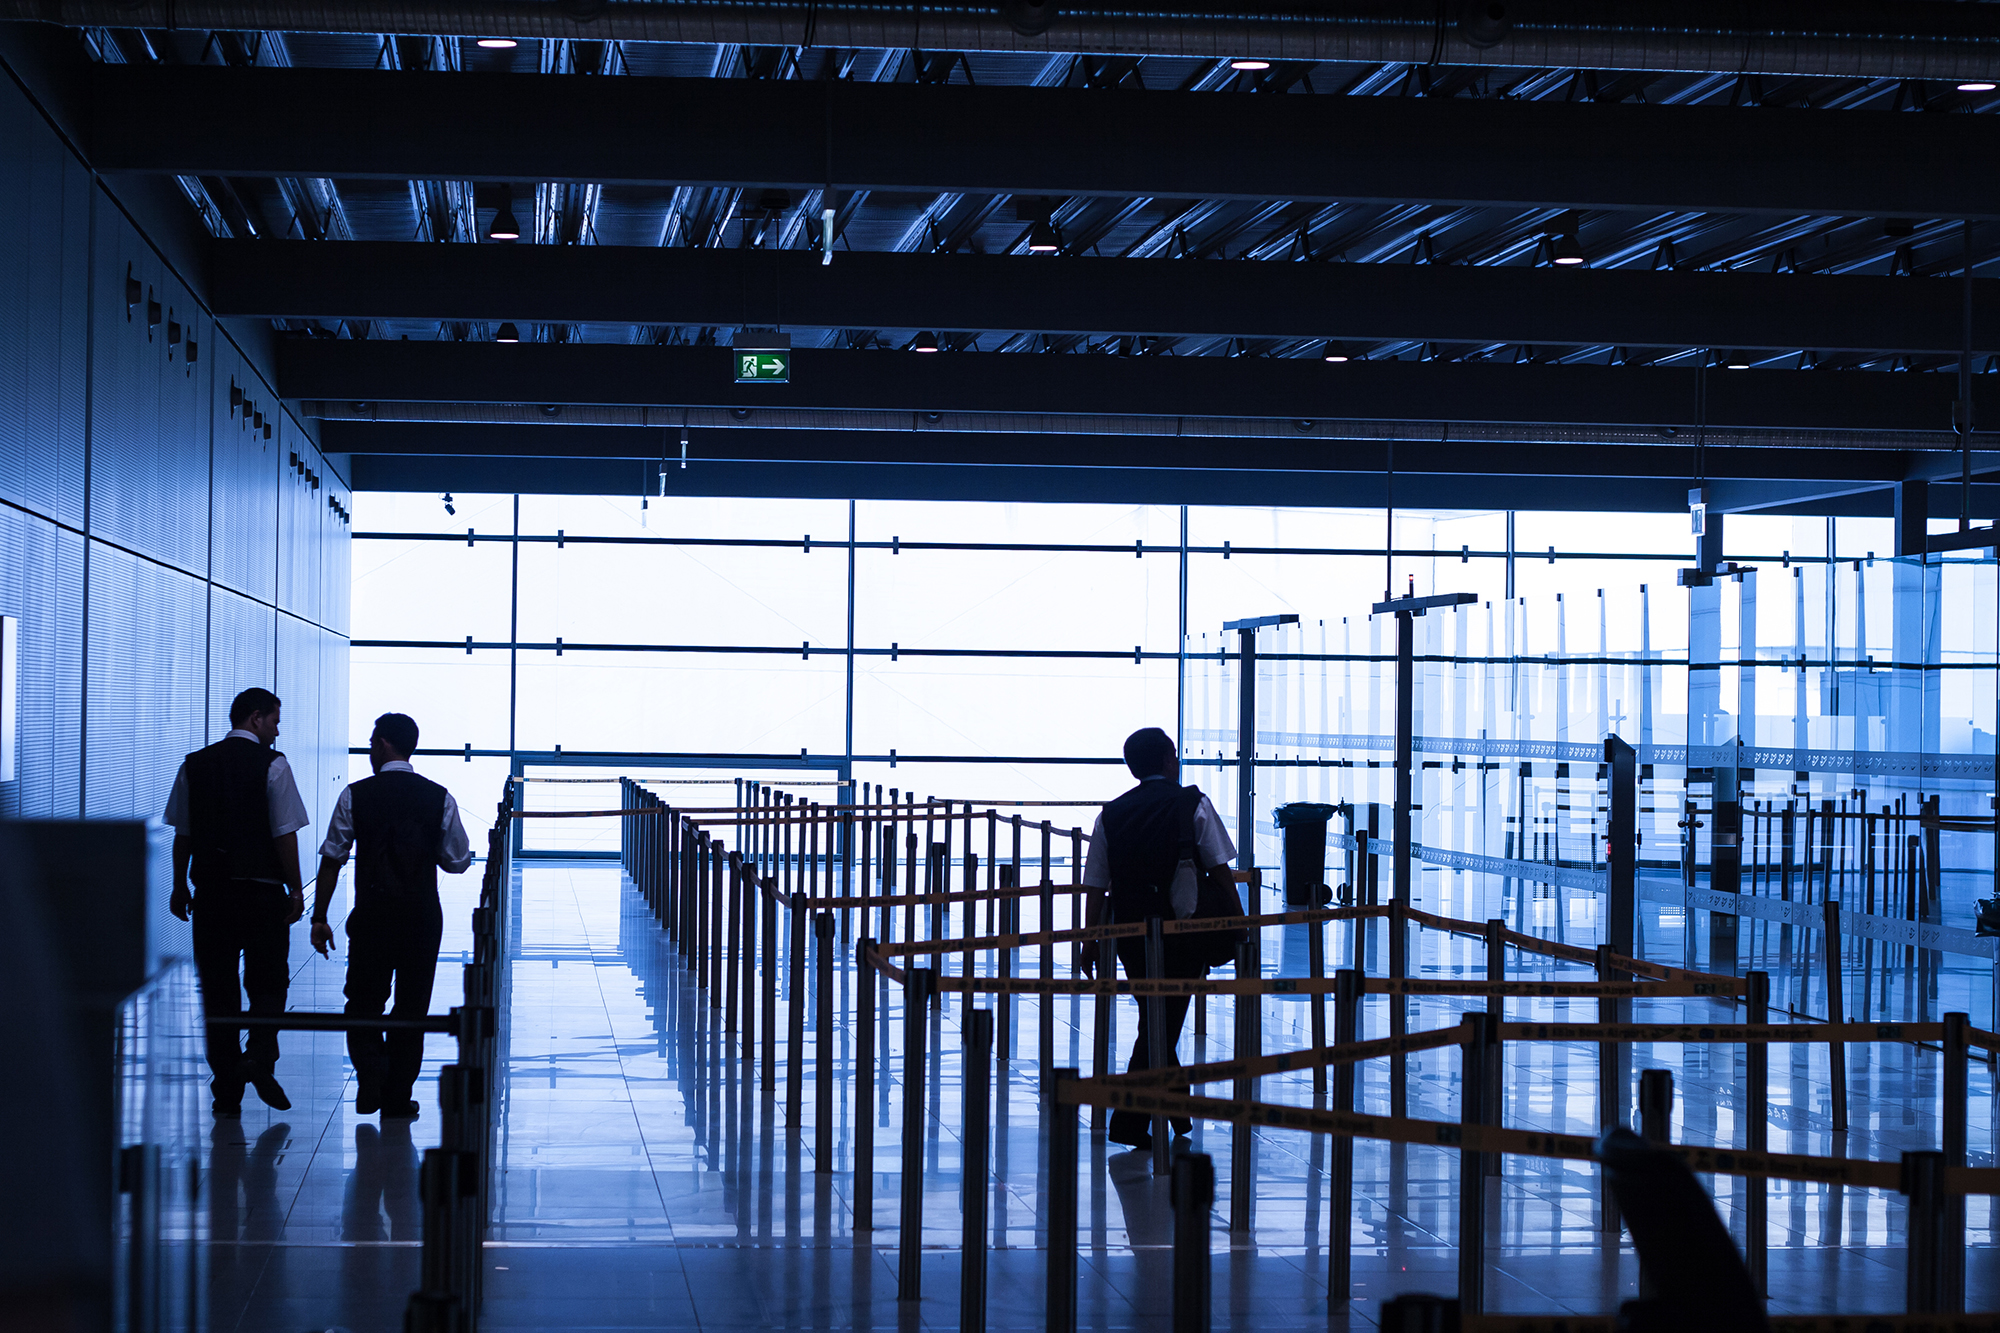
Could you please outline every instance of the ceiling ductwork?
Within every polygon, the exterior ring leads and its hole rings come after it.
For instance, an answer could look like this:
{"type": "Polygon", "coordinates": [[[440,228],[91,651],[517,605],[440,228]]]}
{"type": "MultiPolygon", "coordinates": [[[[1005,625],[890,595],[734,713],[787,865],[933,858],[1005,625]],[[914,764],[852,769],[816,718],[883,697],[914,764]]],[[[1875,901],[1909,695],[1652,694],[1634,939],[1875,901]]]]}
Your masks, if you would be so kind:
{"type": "Polygon", "coordinates": [[[1965,81],[2000,79],[2000,5],[1929,0],[1841,4],[1644,3],[1638,0],[1503,0],[1449,6],[1432,0],[1370,0],[1233,9],[1115,4],[1100,7],[1011,0],[990,4],[697,0],[80,0],[0,0],[0,19],[86,27],[423,35],[984,52],[1076,53],[1308,62],[1400,63],[1965,81]]]}
{"type": "MultiPolygon", "coordinates": [[[[728,429],[1098,436],[1152,436],[1184,438],[1355,441],[1687,446],[1693,443],[1693,432],[1643,427],[1454,423],[1448,425],[1337,419],[1306,421],[1274,419],[982,413],[869,412],[820,409],[732,409],[559,404],[546,405],[426,402],[344,402],[305,400],[300,405],[303,416],[317,420],[426,423],[728,429]]],[[[1954,451],[1959,446],[1952,432],[1709,429],[1702,436],[1707,446],[1818,450],[1954,451]]]]}

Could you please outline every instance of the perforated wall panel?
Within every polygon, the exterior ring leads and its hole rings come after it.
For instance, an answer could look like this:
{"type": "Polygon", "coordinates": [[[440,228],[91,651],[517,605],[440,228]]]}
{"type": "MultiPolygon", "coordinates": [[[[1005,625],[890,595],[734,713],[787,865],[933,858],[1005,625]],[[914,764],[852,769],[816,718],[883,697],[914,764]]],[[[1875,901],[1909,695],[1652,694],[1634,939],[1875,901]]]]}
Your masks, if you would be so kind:
{"type": "Polygon", "coordinates": [[[207,589],[201,580],[101,542],[91,542],[88,565],[84,813],[93,817],[139,817],[162,812],[177,767],[185,754],[205,743],[207,589]]]}
{"type": "Polygon", "coordinates": [[[275,690],[275,614],[271,607],[212,585],[210,592],[208,639],[209,644],[206,737],[213,741],[229,729],[229,707],[237,692],[255,686],[275,690]]]}

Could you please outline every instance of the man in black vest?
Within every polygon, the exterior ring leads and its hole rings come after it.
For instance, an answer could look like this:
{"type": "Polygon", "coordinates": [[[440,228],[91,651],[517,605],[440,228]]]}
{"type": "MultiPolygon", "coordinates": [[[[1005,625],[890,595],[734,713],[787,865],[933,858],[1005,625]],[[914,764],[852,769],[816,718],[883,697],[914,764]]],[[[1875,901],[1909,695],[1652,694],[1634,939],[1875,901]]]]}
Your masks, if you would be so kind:
{"type": "MultiPolygon", "coordinates": [[[[272,747],[280,732],[281,702],[271,691],[252,687],[235,696],[230,712],[231,729],[221,741],[187,756],[176,777],[163,820],[174,828],[172,912],[184,921],[192,917],[194,957],[207,1018],[225,1018],[242,1012],[242,992],[247,992],[252,1015],[282,1014],[288,993],[290,927],[304,912],[296,831],[310,822],[286,758],[272,747]]],[[[210,1027],[206,1041],[215,1116],[239,1116],[245,1084],[254,1086],[261,1100],[279,1111],[291,1108],[288,1098],[273,1074],[280,1050],[276,1029],[252,1028],[246,1050],[238,1031],[210,1027]]]]}
{"type": "MultiPolygon", "coordinates": [[[[1104,894],[1092,894],[1086,905],[1086,924],[1143,922],[1149,918],[1176,919],[1168,894],[1179,861],[1184,822],[1190,819],[1200,867],[1227,865],[1236,850],[1211,802],[1197,788],[1180,786],[1178,757],[1172,740],[1160,728],[1144,728],[1128,737],[1122,753],[1139,785],[1106,805],[1093,828],[1082,883],[1109,891],[1109,914],[1105,914],[1104,894]]],[[[1192,937],[1172,933],[1164,937],[1164,977],[1199,978],[1207,971],[1192,955],[1192,937]]],[[[1111,1141],[1137,1148],[1152,1147],[1150,1118],[1138,1112],[1115,1110],[1106,1133],[1111,1141]]],[[[1161,1003],[1167,1058],[1177,1065],[1176,1049],[1189,1005],[1189,997],[1165,997],[1161,1003]]],[[[1130,980],[1147,978],[1145,938],[1123,936],[1116,941],[1116,957],[1130,980]]],[[[1151,1068],[1148,1005],[1141,1002],[1138,1030],[1127,1070],[1151,1068]]],[[[1102,946],[1094,941],[1083,946],[1082,967],[1086,977],[1094,974],[1102,946]]],[[[1176,1116],[1174,1126],[1178,1133],[1189,1132],[1192,1123],[1176,1116]]]]}
{"type": "MultiPolygon", "coordinates": [[[[351,848],[359,847],[351,905],[346,921],[349,949],[346,1015],[379,1018],[394,992],[393,1019],[422,1018],[428,1014],[443,923],[436,871],[464,872],[474,859],[454,801],[447,789],[417,775],[409,762],[419,739],[418,725],[409,716],[391,712],[376,719],[369,756],[374,776],[346,786],[337,802],[321,852],[311,930],[312,946],[325,957],[334,940],[327,910],[351,848]]],[[[411,1094],[422,1065],[423,1033],[415,1031],[350,1031],[347,1042],[357,1081],[356,1113],[413,1119],[420,1111],[411,1094]]]]}

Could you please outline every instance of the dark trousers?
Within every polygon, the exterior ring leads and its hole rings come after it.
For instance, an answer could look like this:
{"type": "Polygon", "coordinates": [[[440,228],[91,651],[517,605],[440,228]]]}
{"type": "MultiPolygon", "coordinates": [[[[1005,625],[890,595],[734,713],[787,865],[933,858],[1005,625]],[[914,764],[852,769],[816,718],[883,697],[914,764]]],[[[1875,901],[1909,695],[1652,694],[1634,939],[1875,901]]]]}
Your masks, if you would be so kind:
{"type": "MultiPolygon", "coordinates": [[[[1206,969],[1190,957],[1188,936],[1168,935],[1164,941],[1164,977],[1193,979],[1205,976],[1206,969]]],[[[1164,1041],[1169,1064],[1179,1066],[1176,1049],[1190,1004],[1191,996],[1160,997],[1164,1041]]],[[[1138,997],[1140,1015],[1135,1042],[1128,1063],[1128,1072],[1151,1069],[1150,997],[1138,997]]],[[[1144,938],[1123,937],[1117,940],[1117,956],[1128,980],[1146,979],[1149,975],[1146,966],[1146,943],[1144,938]]],[[[1149,1131],[1152,1117],[1138,1112],[1115,1110],[1108,1131],[1115,1137],[1121,1134],[1149,1131]]]]}
{"type": "MultiPolygon", "coordinates": [[[[229,1018],[243,1012],[243,995],[247,992],[250,1014],[279,1016],[285,1009],[289,977],[290,901],[282,885],[247,881],[232,881],[196,889],[192,910],[193,951],[206,1018],[229,1018]]],[[[227,1104],[240,1103],[245,1083],[243,1068],[245,1060],[269,1070],[280,1055],[277,1029],[250,1028],[246,1051],[240,1030],[208,1028],[207,1051],[215,1100],[227,1104]]]]}
{"type": "MultiPolygon", "coordinates": [[[[442,929],[441,912],[397,918],[350,919],[345,1013],[350,1016],[381,1017],[393,991],[394,1002],[388,1013],[393,1018],[423,1018],[429,1011],[442,929]]],[[[348,1034],[349,1055],[362,1088],[377,1091],[384,1106],[407,1101],[421,1070],[424,1036],[421,1031],[356,1031],[348,1034]]]]}

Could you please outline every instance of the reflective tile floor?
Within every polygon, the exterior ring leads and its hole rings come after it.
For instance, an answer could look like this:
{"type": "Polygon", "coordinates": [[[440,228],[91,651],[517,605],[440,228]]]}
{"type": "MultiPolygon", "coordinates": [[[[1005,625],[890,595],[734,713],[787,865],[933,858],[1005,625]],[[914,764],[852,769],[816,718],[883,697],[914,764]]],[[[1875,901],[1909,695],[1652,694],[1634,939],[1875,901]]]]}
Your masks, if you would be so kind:
{"type": "MultiPolygon", "coordinates": [[[[787,1114],[789,1064],[779,1023],[775,1089],[765,1087],[743,1047],[618,869],[601,863],[538,863],[519,868],[507,1077],[483,1325],[489,1328],[957,1327],[962,1212],[960,1000],[948,997],[928,1022],[921,1301],[897,1302],[904,1023],[896,988],[887,988],[878,1039],[880,1077],[855,1096],[851,947],[835,949],[833,1160],[817,1162],[813,1064],[820,1015],[808,1004],[800,1118],[787,1114]],[[854,1131],[858,1114],[874,1121],[872,1230],[855,1226],[854,1131]]],[[[395,1329],[416,1276],[415,1160],[434,1137],[433,1116],[404,1133],[353,1116],[344,1055],[334,1038],[289,1038],[283,1074],[298,1108],[282,1117],[258,1109],[218,1131],[212,1165],[215,1329],[395,1329]]],[[[1356,1141],[1352,1300],[1330,1306],[1326,1290],[1329,1160],[1324,1139],[1278,1130],[1256,1135],[1252,1228],[1228,1232],[1229,1127],[1198,1125],[1189,1147],[1215,1159],[1214,1314],[1216,1326],[1372,1328],[1378,1301],[1402,1291],[1456,1291],[1456,1154],[1356,1141]]],[[[1674,1072],[1674,1139],[1740,1146],[1746,1108],[1769,1116],[1771,1150],[1892,1160],[1900,1150],[1937,1145],[1938,1057],[1897,1045],[1850,1047],[1851,1129],[1832,1133],[1825,1048],[1773,1047],[1769,1087],[1749,1092],[1740,1048],[1704,1044],[1635,1046],[1632,1066],[1674,1072]]],[[[1489,1309],[1604,1312],[1636,1292],[1635,1259],[1601,1244],[1595,1169],[1586,1164],[1507,1156],[1489,1213],[1489,1309]]],[[[1774,1181],[1768,1213],[1772,1310],[1884,1312],[1903,1308],[1902,1200],[1893,1193],[1774,1181]]],[[[1038,1096],[1040,1009],[1024,997],[1006,1015],[996,1068],[989,1207],[989,1325],[1041,1327],[1044,1272],[1039,1234],[1049,1178],[1038,1096]]],[[[1086,1139],[1080,1184],[1080,1323],[1089,1328],[1166,1328],[1172,1217],[1148,1155],[1110,1149],[1098,1131],[1086,1139]]],[[[1509,1046],[1504,1118],[1509,1126],[1589,1134],[1597,1122],[1595,1046],[1509,1046]]],[[[1465,919],[1505,914],[1539,933],[1592,942],[1595,900],[1503,902],[1498,881],[1425,874],[1418,905],[1465,919]]],[[[1450,1048],[1410,1057],[1412,1116],[1456,1119],[1458,1054],[1450,1048]]],[[[2000,1304],[1989,1202],[1969,1200],[1968,1308],[2000,1304]]],[[[1484,976],[1483,946],[1422,931],[1412,959],[1418,976],[1484,976]]],[[[1053,1001],[1054,1062],[1090,1073],[1092,1002],[1053,1001]]],[[[337,1008],[340,970],[301,947],[295,1007],[337,1008]]],[[[1310,1045],[1304,1003],[1264,998],[1265,1050],[1310,1045]]],[[[1972,1163],[1993,1163],[1992,1078],[1973,1066],[1972,1163]]],[[[1644,905],[1648,957],[1685,961],[1679,912],[1644,905]]],[[[1818,980],[1777,966],[1790,941],[1757,940],[1777,993],[1823,1005],[1818,980]]],[[[1946,971],[1931,1011],[1966,1008],[1983,1020],[1986,978],[1946,971]]],[[[1207,1034],[1184,1038],[1184,1062],[1229,1056],[1227,1001],[1212,1000],[1207,1034]]],[[[1512,1001],[1509,1018],[1595,1021],[1595,1001],[1512,1001]]],[[[1634,1017],[1667,1021],[1723,1017],[1712,1000],[1652,1000],[1634,1017]]],[[[1304,972],[1304,935],[1266,940],[1266,974],[1304,972]]],[[[1412,1031],[1455,1024],[1467,1001],[1416,1001],[1412,1031]]],[[[1309,1075],[1265,1078],[1260,1099],[1312,1104],[1309,1075]]],[[[1388,1112],[1387,1062],[1363,1065],[1362,1109],[1388,1112]]],[[[1582,969],[1510,955],[1509,976],[1582,978],[1582,969]]],[[[1717,1177],[1718,1204],[1740,1237],[1743,1183],[1717,1177]]],[[[1884,992],[1896,1018],[1918,1002],[1897,971],[1884,992]]],[[[1345,924],[1327,929],[1328,959],[1349,960],[1353,941],[1345,924]]],[[[1369,1000],[1363,1036],[1387,1032],[1386,1002],[1369,1000]]],[[[1135,1013],[1121,1000],[1112,1049],[1129,1045],[1135,1013]]],[[[442,969],[435,1009],[455,1002],[456,972],[442,969]]],[[[1383,971],[1380,929],[1363,952],[1383,971]]],[[[780,966],[780,1018],[788,1012],[788,970],[780,966]]],[[[433,1062],[449,1059],[449,1042],[432,1039],[433,1062]]]]}

